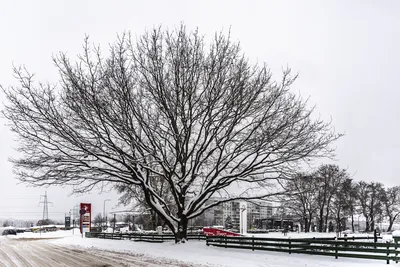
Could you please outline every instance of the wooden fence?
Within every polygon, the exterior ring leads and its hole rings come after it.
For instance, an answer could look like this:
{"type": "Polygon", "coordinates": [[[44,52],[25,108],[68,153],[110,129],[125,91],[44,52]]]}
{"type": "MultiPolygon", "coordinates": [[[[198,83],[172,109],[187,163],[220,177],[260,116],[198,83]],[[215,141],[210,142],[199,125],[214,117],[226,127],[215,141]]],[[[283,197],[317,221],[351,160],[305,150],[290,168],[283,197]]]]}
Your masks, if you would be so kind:
{"type": "MultiPolygon", "coordinates": [[[[353,237],[346,240],[322,240],[318,238],[303,239],[281,238],[246,237],[206,236],[206,242],[207,246],[214,246],[227,248],[231,248],[255,250],[275,251],[279,252],[307,254],[317,255],[332,256],[336,258],[341,257],[345,257],[369,259],[384,260],[389,264],[390,260],[397,262],[399,261],[400,257],[398,257],[399,252],[397,243],[365,242],[353,241],[353,237]]],[[[363,238],[361,237],[355,237],[354,240],[363,238]]]]}
{"type": "MultiPolygon", "coordinates": [[[[142,242],[144,242],[161,243],[165,241],[174,241],[175,237],[171,234],[164,234],[160,235],[156,234],[150,234],[128,233],[105,233],[87,232],[85,236],[88,238],[114,239],[118,240],[122,240],[124,239],[142,242]]],[[[206,239],[204,235],[202,234],[188,234],[187,237],[188,240],[204,240],[206,239]]]]}

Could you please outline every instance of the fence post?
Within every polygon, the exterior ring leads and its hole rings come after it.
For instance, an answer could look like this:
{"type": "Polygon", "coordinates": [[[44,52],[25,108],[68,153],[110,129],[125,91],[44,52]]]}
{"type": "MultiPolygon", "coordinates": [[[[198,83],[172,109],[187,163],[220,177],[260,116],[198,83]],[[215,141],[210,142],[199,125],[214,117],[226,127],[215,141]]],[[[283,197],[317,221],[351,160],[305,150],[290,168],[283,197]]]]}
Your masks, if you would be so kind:
{"type": "Polygon", "coordinates": [[[227,248],[227,237],[225,235],[224,239],[225,237],[225,248],[227,248]]]}
{"type": "Polygon", "coordinates": [[[291,240],[289,236],[289,254],[291,254],[291,240]]]}
{"type": "Polygon", "coordinates": [[[252,237],[252,251],[254,251],[254,234],[252,237]]]}
{"type": "Polygon", "coordinates": [[[389,251],[390,253],[390,246],[389,241],[386,241],[387,245],[387,264],[390,264],[389,251]]]}
{"type": "Polygon", "coordinates": [[[161,241],[164,242],[163,237],[163,235],[161,235],[161,241]]]}
{"type": "Polygon", "coordinates": [[[209,246],[209,236],[206,236],[206,246],[209,246]]]}
{"type": "Polygon", "coordinates": [[[397,245],[398,244],[396,240],[395,243],[395,252],[396,250],[395,254],[396,260],[395,259],[397,265],[398,261],[397,256],[398,256],[397,245]]]}
{"type": "Polygon", "coordinates": [[[122,233],[118,234],[120,235],[120,240],[122,240],[122,233]]]}
{"type": "Polygon", "coordinates": [[[335,248],[335,259],[338,259],[338,254],[337,256],[338,252],[338,248],[337,239],[336,237],[335,248]]]}

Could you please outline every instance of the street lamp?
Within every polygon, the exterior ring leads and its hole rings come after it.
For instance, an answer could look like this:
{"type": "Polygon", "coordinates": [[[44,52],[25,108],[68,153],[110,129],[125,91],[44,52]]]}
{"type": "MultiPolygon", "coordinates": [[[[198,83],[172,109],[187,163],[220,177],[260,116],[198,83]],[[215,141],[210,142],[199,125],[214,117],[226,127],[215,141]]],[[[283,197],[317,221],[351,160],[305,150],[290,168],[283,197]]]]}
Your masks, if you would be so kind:
{"type": "Polygon", "coordinates": [[[103,220],[105,220],[106,228],[106,230],[108,226],[107,223],[105,211],[105,205],[106,201],[111,201],[111,199],[105,199],[103,205],[103,220]]]}

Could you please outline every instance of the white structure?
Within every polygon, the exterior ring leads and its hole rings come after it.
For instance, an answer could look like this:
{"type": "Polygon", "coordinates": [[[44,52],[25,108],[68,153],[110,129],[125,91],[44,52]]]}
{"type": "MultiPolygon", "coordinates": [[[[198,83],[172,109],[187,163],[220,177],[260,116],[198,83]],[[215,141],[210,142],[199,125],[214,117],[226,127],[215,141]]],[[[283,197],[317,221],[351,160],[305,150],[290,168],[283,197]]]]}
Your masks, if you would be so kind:
{"type": "Polygon", "coordinates": [[[245,202],[240,202],[240,234],[244,235],[247,234],[247,203],[245,202]]]}
{"type": "MultiPolygon", "coordinates": [[[[245,201],[241,201],[233,200],[213,207],[204,212],[203,214],[206,226],[218,225],[222,225],[227,229],[233,229],[241,232],[241,203],[246,203],[246,225],[247,229],[262,228],[262,224],[261,220],[273,217],[272,216],[273,204],[268,202],[259,200],[245,201]]],[[[207,205],[214,203],[218,201],[223,200],[223,198],[214,197],[207,200],[207,205]]]]}

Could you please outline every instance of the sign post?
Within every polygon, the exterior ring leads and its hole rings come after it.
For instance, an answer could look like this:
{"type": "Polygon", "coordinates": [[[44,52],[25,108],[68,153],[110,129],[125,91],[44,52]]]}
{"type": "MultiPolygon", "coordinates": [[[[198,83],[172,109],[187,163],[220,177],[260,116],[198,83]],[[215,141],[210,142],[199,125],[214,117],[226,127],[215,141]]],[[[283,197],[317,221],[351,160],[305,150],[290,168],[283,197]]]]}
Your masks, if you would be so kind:
{"type": "Polygon", "coordinates": [[[71,228],[71,217],[70,216],[66,216],[65,219],[65,230],[67,230],[71,228]]]}
{"type": "Polygon", "coordinates": [[[40,226],[39,233],[40,231],[40,235],[41,237],[42,227],[43,221],[41,220],[38,221],[38,226],[40,226]]]}
{"type": "Polygon", "coordinates": [[[86,232],[90,232],[91,228],[91,203],[80,203],[80,229],[82,236],[83,237],[86,232]]]}

